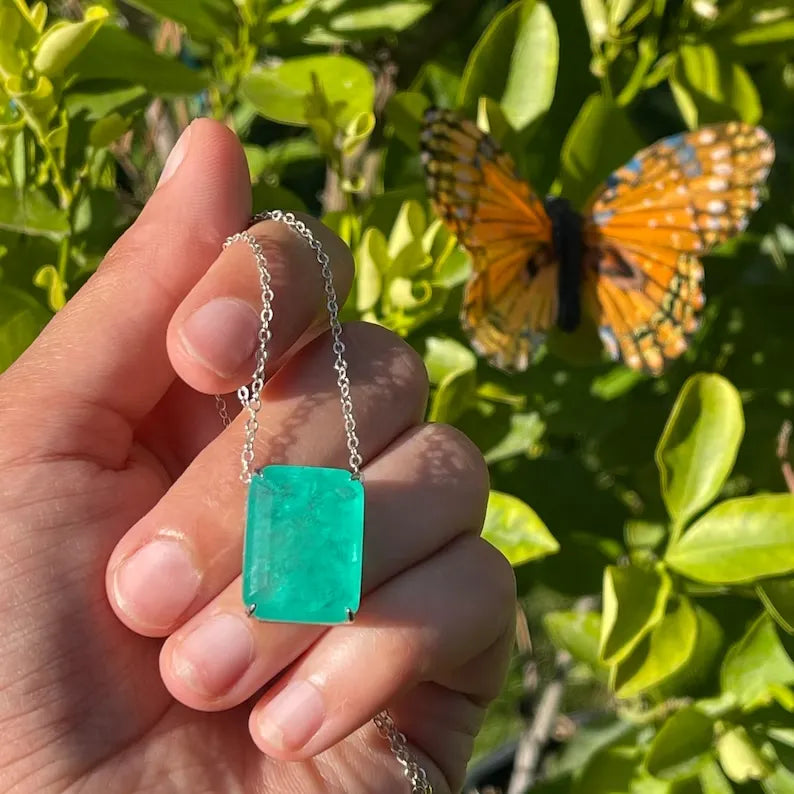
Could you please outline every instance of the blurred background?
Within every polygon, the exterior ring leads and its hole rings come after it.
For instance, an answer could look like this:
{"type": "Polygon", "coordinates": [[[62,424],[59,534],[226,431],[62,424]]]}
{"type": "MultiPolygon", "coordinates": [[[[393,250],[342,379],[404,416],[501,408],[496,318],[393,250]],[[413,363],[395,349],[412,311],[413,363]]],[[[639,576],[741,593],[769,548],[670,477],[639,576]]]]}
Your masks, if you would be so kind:
{"type": "Polygon", "coordinates": [[[794,511],[787,442],[794,411],[794,200],[794,1],[780,0],[145,0],[105,2],[0,0],[0,372],[11,364],[84,281],[144,204],[179,133],[197,115],[227,122],[245,143],[256,209],[301,209],[320,217],[350,244],[356,256],[357,279],[343,315],[383,324],[403,336],[424,356],[433,386],[428,419],[456,424],[481,446],[493,477],[485,534],[515,565],[519,589],[517,652],[503,695],[490,710],[472,762],[469,791],[560,794],[791,794],[794,790],[794,511]],[[778,147],[766,201],[745,234],[707,256],[703,324],[688,352],[656,380],[607,362],[594,333],[552,334],[538,361],[523,375],[507,376],[475,358],[458,323],[461,293],[471,267],[468,256],[431,213],[418,154],[420,117],[429,104],[458,108],[501,141],[538,193],[561,193],[580,206],[601,181],[642,147],[667,134],[731,118],[766,126],[778,147]]]}

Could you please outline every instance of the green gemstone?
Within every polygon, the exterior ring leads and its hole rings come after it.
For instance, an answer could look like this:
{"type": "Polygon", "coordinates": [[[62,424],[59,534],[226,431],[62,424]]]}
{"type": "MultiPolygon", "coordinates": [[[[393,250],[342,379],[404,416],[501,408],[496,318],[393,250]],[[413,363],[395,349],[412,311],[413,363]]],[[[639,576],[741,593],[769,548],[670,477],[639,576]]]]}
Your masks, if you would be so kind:
{"type": "Polygon", "coordinates": [[[364,490],[361,481],[352,479],[348,470],[316,467],[274,465],[265,467],[253,475],[249,488],[243,564],[243,598],[246,605],[253,608],[253,615],[260,620],[300,623],[331,624],[346,622],[359,609],[361,590],[364,513],[364,490]]]}

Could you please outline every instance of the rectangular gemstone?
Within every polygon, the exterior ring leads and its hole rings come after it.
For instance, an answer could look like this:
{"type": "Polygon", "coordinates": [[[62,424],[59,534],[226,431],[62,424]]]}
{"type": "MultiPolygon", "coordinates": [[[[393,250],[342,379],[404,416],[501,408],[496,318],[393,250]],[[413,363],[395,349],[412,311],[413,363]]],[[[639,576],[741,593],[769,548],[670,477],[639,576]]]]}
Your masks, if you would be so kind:
{"type": "Polygon", "coordinates": [[[243,596],[245,605],[253,607],[253,615],[260,620],[301,623],[332,624],[348,621],[348,610],[354,615],[359,608],[361,591],[364,514],[364,490],[361,481],[352,479],[349,470],[317,467],[275,465],[265,467],[254,474],[249,487],[243,561],[243,596]]]}

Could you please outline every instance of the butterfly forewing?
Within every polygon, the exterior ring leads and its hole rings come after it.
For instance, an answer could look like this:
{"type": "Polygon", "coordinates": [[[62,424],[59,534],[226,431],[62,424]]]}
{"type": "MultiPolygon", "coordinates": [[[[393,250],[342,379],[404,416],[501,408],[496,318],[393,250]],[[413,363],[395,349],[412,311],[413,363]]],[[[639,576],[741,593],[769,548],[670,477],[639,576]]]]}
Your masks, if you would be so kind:
{"type": "Polygon", "coordinates": [[[715,245],[744,230],[751,213],[760,205],[759,193],[774,158],[774,145],[765,130],[736,121],[666,138],[645,149],[607,179],[588,209],[585,226],[584,305],[595,315],[608,350],[632,367],[658,375],[667,360],[676,358],[686,349],[689,335],[697,329],[697,315],[704,302],[701,286],[703,273],[699,258],[715,245]]]}
{"type": "Polygon", "coordinates": [[[490,137],[471,122],[450,111],[432,109],[426,112],[421,141],[429,194],[437,213],[471,255],[475,272],[466,289],[461,320],[477,351],[498,366],[507,369],[526,369],[543,334],[556,320],[556,265],[551,254],[551,223],[540,200],[517,174],[513,161],[490,137]]]}

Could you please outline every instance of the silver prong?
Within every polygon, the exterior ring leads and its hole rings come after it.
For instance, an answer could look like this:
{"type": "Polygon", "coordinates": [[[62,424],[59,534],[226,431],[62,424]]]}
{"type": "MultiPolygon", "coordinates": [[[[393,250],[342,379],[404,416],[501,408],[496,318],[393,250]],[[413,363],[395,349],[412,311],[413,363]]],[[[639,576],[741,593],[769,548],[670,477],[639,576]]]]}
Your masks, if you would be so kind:
{"type": "Polygon", "coordinates": [[[355,615],[350,608],[346,608],[346,612],[347,620],[348,623],[352,623],[354,621],[355,615]]]}
{"type": "Polygon", "coordinates": [[[253,614],[256,608],[256,604],[251,604],[246,607],[246,614],[249,618],[253,614]]]}

